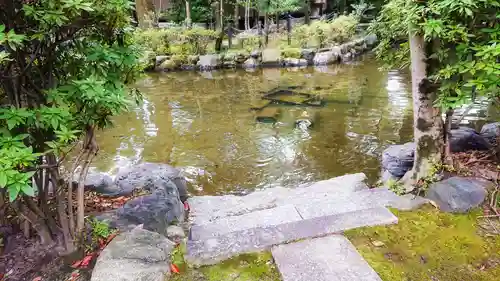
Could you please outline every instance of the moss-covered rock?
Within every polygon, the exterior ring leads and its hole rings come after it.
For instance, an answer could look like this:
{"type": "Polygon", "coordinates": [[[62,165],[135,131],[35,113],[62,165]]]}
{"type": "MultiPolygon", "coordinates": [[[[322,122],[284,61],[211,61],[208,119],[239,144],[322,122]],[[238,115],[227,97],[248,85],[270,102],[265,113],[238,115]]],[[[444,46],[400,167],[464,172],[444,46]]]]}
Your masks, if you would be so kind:
{"type": "Polygon", "coordinates": [[[281,51],[281,53],[282,57],[287,58],[291,58],[300,59],[301,57],[301,49],[299,48],[286,48],[281,51]]]}
{"type": "Polygon", "coordinates": [[[177,69],[180,65],[181,64],[172,59],[169,59],[164,61],[158,66],[158,70],[163,71],[171,71],[177,69]]]}
{"type": "Polygon", "coordinates": [[[385,281],[417,280],[476,281],[496,281],[500,275],[500,236],[484,237],[479,235],[478,218],[481,214],[479,210],[466,214],[457,215],[446,213],[442,213],[430,206],[426,206],[420,210],[408,212],[392,210],[399,220],[397,225],[362,228],[346,231],[345,234],[357,248],[362,255],[380,276],[385,281]]]}

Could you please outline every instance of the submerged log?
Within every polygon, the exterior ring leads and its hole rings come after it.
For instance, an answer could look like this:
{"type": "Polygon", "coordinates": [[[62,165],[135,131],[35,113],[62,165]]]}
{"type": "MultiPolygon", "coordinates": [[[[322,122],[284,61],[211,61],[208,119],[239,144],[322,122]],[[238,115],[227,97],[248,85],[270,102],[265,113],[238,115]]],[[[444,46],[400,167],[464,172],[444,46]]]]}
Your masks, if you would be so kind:
{"type": "Polygon", "coordinates": [[[277,122],[281,112],[281,109],[278,107],[266,107],[257,112],[256,119],[258,122],[269,123],[273,123],[277,122]]]}

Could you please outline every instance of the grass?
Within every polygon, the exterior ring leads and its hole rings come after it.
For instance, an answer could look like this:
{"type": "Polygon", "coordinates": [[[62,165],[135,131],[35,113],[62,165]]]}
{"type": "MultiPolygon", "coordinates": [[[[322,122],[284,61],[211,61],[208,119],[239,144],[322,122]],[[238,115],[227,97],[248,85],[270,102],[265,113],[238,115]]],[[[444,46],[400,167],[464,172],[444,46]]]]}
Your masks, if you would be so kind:
{"type": "Polygon", "coordinates": [[[365,228],[350,230],[345,233],[361,254],[381,277],[385,281],[492,281],[499,280],[500,272],[500,237],[484,237],[480,235],[477,220],[481,213],[480,209],[467,214],[456,214],[442,213],[430,206],[425,206],[419,210],[408,212],[392,210],[399,219],[399,223],[395,225],[365,228]]]}
{"type": "Polygon", "coordinates": [[[210,266],[206,266],[196,269],[188,267],[184,261],[185,246],[182,245],[174,251],[172,258],[172,262],[178,266],[180,270],[180,274],[175,274],[170,277],[169,281],[280,281],[281,277],[274,264],[271,253],[267,252],[251,254],[246,254],[230,259],[218,264],[210,266]]]}

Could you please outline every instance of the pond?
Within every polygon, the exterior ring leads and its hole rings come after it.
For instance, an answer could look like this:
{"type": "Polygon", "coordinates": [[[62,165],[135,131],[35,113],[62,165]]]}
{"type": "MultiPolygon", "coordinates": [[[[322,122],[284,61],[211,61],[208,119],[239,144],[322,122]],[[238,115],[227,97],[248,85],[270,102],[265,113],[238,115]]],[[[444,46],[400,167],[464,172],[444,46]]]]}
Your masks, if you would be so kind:
{"type": "Polygon", "coordinates": [[[114,174],[118,168],[144,161],[166,163],[182,168],[191,184],[192,194],[212,194],[243,193],[256,189],[278,186],[292,186],[308,182],[325,179],[349,173],[364,172],[373,184],[380,173],[379,157],[383,148],[389,144],[406,142],[412,140],[412,107],[408,77],[397,71],[382,71],[374,60],[366,57],[363,61],[345,65],[337,65],[321,68],[289,69],[261,69],[250,72],[243,70],[208,72],[186,72],[151,74],[138,84],[144,95],[144,103],[128,113],[115,118],[115,126],[100,133],[98,139],[101,150],[94,164],[98,170],[114,174]],[[278,122],[271,123],[256,122],[256,113],[249,109],[262,101],[263,93],[277,87],[299,86],[299,92],[320,95],[326,103],[323,107],[282,106],[278,122]],[[305,111],[312,112],[318,117],[313,127],[306,129],[295,128],[295,118],[305,111]]]}
{"type": "MultiPolygon", "coordinates": [[[[114,175],[119,169],[142,162],[167,163],[181,169],[188,180],[192,195],[244,194],[253,190],[278,186],[294,186],[351,173],[363,172],[367,175],[370,183],[375,183],[380,176],[380,155],[388,145],[409,142],[413,137],[413,116],[409,74],[395,70],[383,71],[374,59],[368,56],[359,61],[348,64],[317,68],[287,69],[230,70],[209,72],[185,72],[148,74],[138,85],[144,96],[144,102],[127,113],[114,118],[114,127],[98,133],[100,151],[93,163],[94,169],[114,175]],[[257,121],[259,114],[252,108],[262,105],[264,97],[277,98],[267,94],[277,88],[285,91],[291,88],[301,95],[284,98],[290,103],[297,103],[310,95],[322,97],[323,105],[312,103],[308,106],[274,105],[265,108],[279,109],[280,113],[276,122],[261,122],[257,121]],[[311,128],[297,128],[295,121],[305,113],[318,116],[311,128]]],[[[484,99],[455,111],[466,116],[454,118],[457,123],[480,128],[487,119],[498,120],[499,109],[490,106],[484,99]]],[[[64,278],[74,270],[60,272],[64,278]]],[[[90,271],[84,271],[80,273],[89,275],[90,271]]]]}

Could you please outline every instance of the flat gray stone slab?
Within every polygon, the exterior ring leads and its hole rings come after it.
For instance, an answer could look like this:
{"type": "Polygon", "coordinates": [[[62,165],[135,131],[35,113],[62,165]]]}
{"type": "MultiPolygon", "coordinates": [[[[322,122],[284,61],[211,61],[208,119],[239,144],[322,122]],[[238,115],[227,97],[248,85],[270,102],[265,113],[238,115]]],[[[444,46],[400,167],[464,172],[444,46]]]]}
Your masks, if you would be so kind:
{"type": "Polygon", "coordinates": [[[335,198],[341,196],[348,196],[354,192],[364,190],[368,188],[365,182],[367,176],[362,173],[350,174],[310,184],[305,184],[295,188],[291,188],[277,187],[256,191],[245,196],[225,195],[227,196],[201,196],[193,197],[188,200],[191,210],[190,215],[193,223],[197,225],[207,224],[224,217],[231,216],[236,216],[260,210],[268,209],[284,205],[295,204],[322,199],[335,198]]]}
{"type": "Polygon", "coordinates": [[[201,265],[214,264],[218,262],[243,253],[255,252],[268,249],[272,246],[302,239],[322,236],[335,233],[340,233],[344,230],[366,226],[397,223],[397,218],[387,209],[383,207],[374,208],[319,217],[270,226],[254,228],[229,233],[208,239],[200,240],[188,240],[186,259],[189,263],[196,265],[201,265]]]}
{"type": "Polygon", "coordinates": [[[190,240],[196,240],[208,239],[232,232],[242,231],[247,229],[272,226],[303,220],[293,205],[285,205],[283,206],[279,206],[275,208],[257,211],[237,216],[224,217],[212,223],[203,225],[193,225],[191,228],[191,233],[190,240]]]}
{"type": "Polygon", "coordinates": [[[343,236],[335,235],[331,236],[302,241],[284,245],[280,245],[272,248],[272,254],[284,281],[381,281],[381,279],[356,250],[354,246],[343,236]]]}

